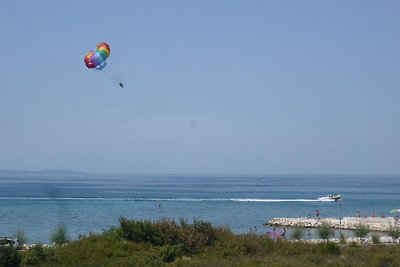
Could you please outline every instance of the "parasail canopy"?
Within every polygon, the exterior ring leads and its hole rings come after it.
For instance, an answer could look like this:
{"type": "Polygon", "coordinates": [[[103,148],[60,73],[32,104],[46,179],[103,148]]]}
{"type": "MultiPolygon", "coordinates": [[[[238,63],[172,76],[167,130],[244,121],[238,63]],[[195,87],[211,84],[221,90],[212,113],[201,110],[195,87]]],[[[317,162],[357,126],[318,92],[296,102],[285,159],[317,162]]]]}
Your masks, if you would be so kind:
{"type": "Polygon", "coordinates": [[[95,69],[102,70],[106,65],[106,60],[110,54],[110,48],[108,44],[104,42],[99,44],[98,44],[95,49],[92,50],[87,53],[84,58],[84,61],[86,65],[89,69],[95,69]]]}

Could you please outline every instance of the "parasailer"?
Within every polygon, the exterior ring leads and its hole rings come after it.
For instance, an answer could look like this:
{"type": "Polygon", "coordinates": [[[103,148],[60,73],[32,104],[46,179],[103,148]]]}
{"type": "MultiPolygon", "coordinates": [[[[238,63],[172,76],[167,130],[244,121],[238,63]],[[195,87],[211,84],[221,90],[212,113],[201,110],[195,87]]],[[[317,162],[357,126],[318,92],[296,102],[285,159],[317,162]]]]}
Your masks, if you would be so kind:
{"type": "Polygon", "coordinates": [[[84,61],[86,65],[89,69],[94,69],[101,70],[107,65],[106,60],[110,54],[110,48],[108,44],[104,42],[97,45],[96,48],[87,53],[84,58],[84,61]]]}

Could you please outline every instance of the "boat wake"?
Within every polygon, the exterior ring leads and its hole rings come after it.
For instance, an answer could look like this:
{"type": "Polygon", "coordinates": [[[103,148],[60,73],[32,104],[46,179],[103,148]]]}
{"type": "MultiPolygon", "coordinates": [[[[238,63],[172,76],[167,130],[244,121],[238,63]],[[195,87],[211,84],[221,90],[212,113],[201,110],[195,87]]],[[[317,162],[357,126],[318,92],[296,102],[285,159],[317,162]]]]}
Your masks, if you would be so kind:
{"type": "Polygon", "coordinates": [[[321,197],[317,199],[320,201],[329,202],[335,202],[335,200],[331,198],[325,197],[321,197]]]}
{"type": "Polygon", "coordinates": [[[21,201],[151,201],[174,202],[322,202],[331,202],[335,200],[324,197],[316,199],[277,199],[255,198],[121,198],[93,197],[0,197],[0,201],[6,200],[21,201]]]}

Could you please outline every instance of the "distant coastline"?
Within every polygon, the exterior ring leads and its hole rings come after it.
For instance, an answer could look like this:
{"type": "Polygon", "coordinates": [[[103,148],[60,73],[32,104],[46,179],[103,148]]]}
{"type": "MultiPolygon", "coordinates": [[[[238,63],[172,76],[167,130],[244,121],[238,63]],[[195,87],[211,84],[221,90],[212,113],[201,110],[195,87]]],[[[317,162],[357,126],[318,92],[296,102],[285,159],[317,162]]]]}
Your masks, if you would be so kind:
{"type": "Polygon", "coordinates": [[[53,169],[33,170],[29,170],[21,169],[23,170],[9,169],[0,169],[0,174],[43,174],[66,175],[80,175],[84,174],[89,175],[138,175],[148,176],[150,175],[161,176],[188,176],[201,177],[205,176],[226,177],[241,177],[245,176],[254,177],[273,177],[292,178],[307,177],[311,178],[315,177],[324,178],[347,178],[345,177],[354,178],[378,177],[385,178],[400,178],[400,174],[348,174],[320,173],[287,173],[273,174],[264,173],[266,174],[258,173],[163,173],[141,172],[90,172],[80,171],[65,169],[53,169]]]}
{"type": "Polygon", "coordinates": [[[50,169],[34,171],[30,170],[18,170],[4,169],[0,169],[0,174],[88,174],[84,172],[83,172],[68,170],[60,170],[50,169]]]}

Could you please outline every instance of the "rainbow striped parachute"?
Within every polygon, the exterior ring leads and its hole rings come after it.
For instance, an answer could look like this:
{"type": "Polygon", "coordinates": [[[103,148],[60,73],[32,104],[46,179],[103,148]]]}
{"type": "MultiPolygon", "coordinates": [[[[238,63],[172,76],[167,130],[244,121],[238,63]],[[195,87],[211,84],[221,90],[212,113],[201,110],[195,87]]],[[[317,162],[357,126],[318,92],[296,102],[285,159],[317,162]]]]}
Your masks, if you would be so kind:
{"type": "Polygon", "coordinates": [[[86,65],[89,69],[94,69],[101,70],[107,65],[106,61],[105,61],[110,54],[110,48],[108,44],[104,42],[99,44],[98,44],[96,48],[87,53],[84,58],[84,61],[86,65]]]}

